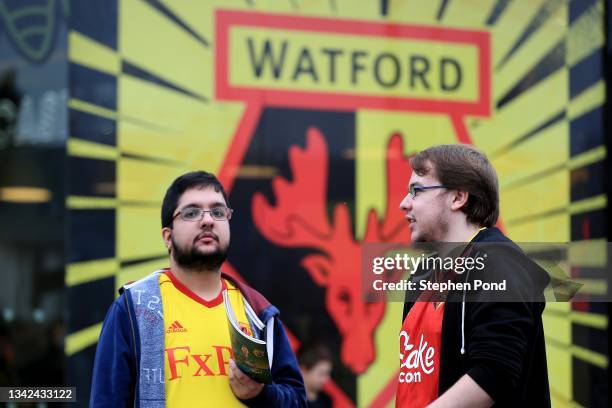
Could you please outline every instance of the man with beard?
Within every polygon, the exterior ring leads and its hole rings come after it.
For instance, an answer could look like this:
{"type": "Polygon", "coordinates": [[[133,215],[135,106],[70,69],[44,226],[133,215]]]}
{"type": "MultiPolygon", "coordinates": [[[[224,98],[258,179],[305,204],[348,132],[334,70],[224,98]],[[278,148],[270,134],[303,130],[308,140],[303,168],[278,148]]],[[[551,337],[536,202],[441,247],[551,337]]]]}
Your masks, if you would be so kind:
{"type": "Polygon", "coordinates": [[[163,241],[170,254],[170,266],[122,288],[120,297],[112,304],[102,327],[94,365],[90,406],[203,407],[219,406],[294,407],[306,405],[304,385],[294,356],[276,309],[260,293],[220,272],[230,243],[230,221],[232,213],[223,187],[213,174],[201,171],[184,174],[177,178],[167,190],[161,212],[163,241]],[[259,384],[240,370],[233,361],[227,318],[223,302],[223,291],[228,295],[240,327],[249,334],[267,341],[272,360],[271,369],[273,384],[259,384]]]}
{"type": "Polygon", "coordinates": [[[548,276],[524,255],[522,251],[495,226],[499,213],[498,179],[495,170],[483,153],[468,145],[438,145],[417,153],[410,162],[413,171],[408,188],[409,192],[399,205],[409,223],[413,242],[438,243],[438,249],[453,244],[461,248],[460,258],[484,259],[484,268],[444,275],[440,270],[423,271],[429,282],[441,280],[440,275],[454,277],[456,282],[472,282],[479,277],[490,282],[507,281],[509,292],[479,291],[468,294],[468,289],[449,290],[441,299],[436,292],[407,293],[400,339],[400,367],[396,400],[396,407],[431,407],[550,406],[550,402],[542,314],[544,306],[541,290],[548,282],[548,276]]]}

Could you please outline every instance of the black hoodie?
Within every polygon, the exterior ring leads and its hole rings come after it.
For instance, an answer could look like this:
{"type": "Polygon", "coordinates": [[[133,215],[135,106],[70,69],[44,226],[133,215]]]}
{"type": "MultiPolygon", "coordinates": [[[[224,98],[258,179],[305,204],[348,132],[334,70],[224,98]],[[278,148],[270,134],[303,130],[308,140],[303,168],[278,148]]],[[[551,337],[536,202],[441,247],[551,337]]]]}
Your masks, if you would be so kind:
{"type": "MultiPolygon", "coordinates": [[[[451,291],[447,298],[443,315],[438,396],[442,394],[455,384],[464,374],[468,374],[495,402],[495,407],[530,406],[545,407],[550,406],[550,399],[542,318],[545,302],[533,302],[533,297],[523,302],[492,302],[490,292],[483,294],[485,302],[478,302],[476,298],[466,302],[465,293],[451,291]]],[[[521,287],[541,287],[546,284],[547,277],[542,274],[534,273],[533,265],[516,245],[496,228],[488,228],[478,233],[470,243],[477,249],[468,256],[477,256],[480,246],[485,246],[489,243],[506,243],[506,248],[511,247],[512,251],[505,251],[504,256],[488,256],[483,273],[488,275],[493,274],[521,287]]],[[[412,306],[413,302],[405,302],[403,321],[412,306]]]]}

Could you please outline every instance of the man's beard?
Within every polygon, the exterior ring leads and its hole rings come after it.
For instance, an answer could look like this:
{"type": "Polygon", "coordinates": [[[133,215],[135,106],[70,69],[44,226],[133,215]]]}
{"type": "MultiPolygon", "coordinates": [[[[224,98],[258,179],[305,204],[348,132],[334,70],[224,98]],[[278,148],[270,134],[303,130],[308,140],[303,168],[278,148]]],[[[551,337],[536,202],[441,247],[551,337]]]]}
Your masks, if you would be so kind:
{"type": "Polygon", "coordinates": [[[173,258],[177,264],[186,270],[197,271],[205,270],[210,271],[219,269],[227,257],[227,247],[225,248],[220,247],[212,253],[203,253],[198,250],[195,245],[191,247],[191,250],[185,251],[176,244],[173,236],[172,238],[173,258]]]}
{"type": "Polygon", "coordinates": [[[444,242],[445,238],[448,233],[450,224],[448,215],[441,213],[436,216],[431,218],[437,219],[436,220],[435,224],[428,225],[429,228],[422,230],[420,236],[413,242],[444,242]]]}

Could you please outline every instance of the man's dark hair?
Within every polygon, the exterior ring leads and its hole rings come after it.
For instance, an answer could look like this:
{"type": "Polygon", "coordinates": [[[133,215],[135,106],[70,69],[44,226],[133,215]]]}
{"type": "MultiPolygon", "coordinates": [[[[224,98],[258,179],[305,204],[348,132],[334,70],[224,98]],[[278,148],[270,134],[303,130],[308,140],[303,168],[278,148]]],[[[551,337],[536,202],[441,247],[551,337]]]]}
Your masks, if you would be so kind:
{"type": "Polygon", "coordinates": [[[297,353],[297,357],[299,365],[308,370],[312,369],[314,366],[320,362],[325,361],[333,362],[332,354],[328,347],[321,343],[311,343],[302,345],[297,353]]]}
{"type": "Polygon", "coordinates": [[[211,187],[217,192],[221,193],[228,207],[229,203],[226,193],[222,185],[214,175],[205,171],[194,171],[182,175],[175,179],[172,184],[168,188],[164,198],[161,210],[161,220],[162,228],[171,227],[173,219],[173,215],[178,205],[180,198],[184,192],[190,189],[202,189],[211,187]]]}
{"type": "Polygon", "coordinates": [[[462,209],[470,223],[481,226],[490,227],[494,226],[499,216],[499,203],[498,180],[495,170],[483,153],[471,146],[463,144],[455,144],[451,145],[437,145],[421,151],[411,158],[410,163],[414,171],[420,176],[430,175],[438,178],[441,184],[450,189],[467,191],[469,195],[467,203],[462,209]]]}

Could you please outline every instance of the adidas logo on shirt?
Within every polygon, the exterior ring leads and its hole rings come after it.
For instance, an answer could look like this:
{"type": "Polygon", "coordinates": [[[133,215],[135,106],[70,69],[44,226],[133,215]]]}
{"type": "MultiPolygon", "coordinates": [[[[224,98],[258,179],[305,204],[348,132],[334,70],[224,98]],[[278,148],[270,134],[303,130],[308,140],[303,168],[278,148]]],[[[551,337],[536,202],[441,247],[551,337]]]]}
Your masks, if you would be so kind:
{"type": "Polygon", "coordinates": [[[175,320],[168,328],[166,332],[169,333],[184,332],[188,331],[177,321],[179,320],[175,320]]]}

